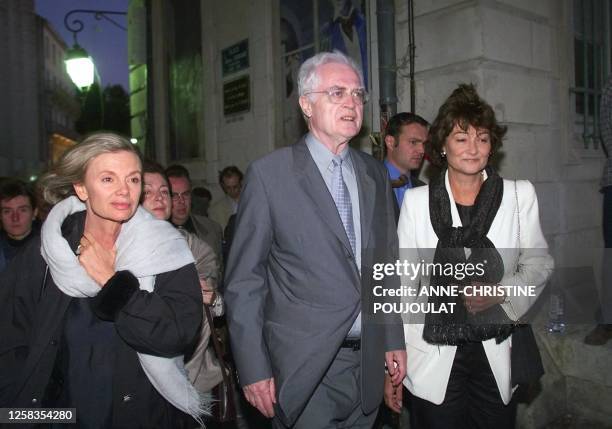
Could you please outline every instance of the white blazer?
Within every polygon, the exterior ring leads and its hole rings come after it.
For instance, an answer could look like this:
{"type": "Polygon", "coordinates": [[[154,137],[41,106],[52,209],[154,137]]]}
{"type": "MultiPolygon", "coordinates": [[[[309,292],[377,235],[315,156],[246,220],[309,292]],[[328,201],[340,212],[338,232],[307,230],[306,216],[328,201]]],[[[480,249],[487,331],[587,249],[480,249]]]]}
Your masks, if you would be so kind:
{"type": "MultiPolygon", "coordinates": [[[[505,266],[501,285],[536,285],[536,295],[540,294],[553,269],[554,264],[540,226],[538,204],[534,187],[528,180],[517,181],[503,180],[504,192],[501,204],[487,235],[497,249],[516,249],[516,251],[500,251],[505,266]]],[[[429,344],[422,337],[423,331],[422,316],[419,323],[412,323],[410,315],[404,317],[404,326],[407,354],[407,376],[403,383],[413,395],[440,405],[444,400],[457,346],[441,346],[429,344]]],[[[402,206],[398,224],[400,259],[431,262],[434,254],[431,250],[436,248],[438,241],[430,220],[429,203],[429,185],[407,190],[402,206]]],[[[501,398],[506,405],[512,396],[510,355],[512,336],[497,345],[494,338],[482,343],[497,384],[501,398]]],[[[519,320],[536,301],[537,297],[510,297],[501,305],[511,320],[519,320]]],[[[402,285],[418,290],[419,285],[430,286],[430,276],[402,276],[402,285]]],[[[450,200],[452,223],[455,228],[462,225],[450,187],[447,173],[445,183],[450,200]]],[[[427,302],[427,297],[403,297],[404,302],[427,302]]]]}

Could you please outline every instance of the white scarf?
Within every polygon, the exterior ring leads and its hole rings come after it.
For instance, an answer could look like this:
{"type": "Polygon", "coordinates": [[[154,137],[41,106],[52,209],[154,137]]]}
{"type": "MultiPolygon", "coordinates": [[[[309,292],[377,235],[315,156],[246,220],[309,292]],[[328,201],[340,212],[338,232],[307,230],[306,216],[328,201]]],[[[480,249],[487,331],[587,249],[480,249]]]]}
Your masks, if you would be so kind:
{"type": "MultiPolygon", "coordinates": [[[[115,264],[116,271],[128,270],[138,279],[141,290],[153,292],[156,275],[178,269],[194,261],[184,238],[170,223],[153,218],[146,210],[139,206],[133,217],[123,225],[116,241],[117,254],[115,264]]],[[[49,214],[41,230],[41,253],[47,263],[54,282],[60,290],[68,296],[80,298],[95,296],[102,288],[86,273],[61,232],[62,223],[70,214],[85,210],[85,205],[74,195],[55,205],[49,214]]],[[[190,415],[202,425],[201,416],[210,412],[210,397],[199,393],[187,378],[182,355],[171,358],[160,357],[137,352],[140,363],[149,380],[158,392],[175,407],[190,415]]]]}

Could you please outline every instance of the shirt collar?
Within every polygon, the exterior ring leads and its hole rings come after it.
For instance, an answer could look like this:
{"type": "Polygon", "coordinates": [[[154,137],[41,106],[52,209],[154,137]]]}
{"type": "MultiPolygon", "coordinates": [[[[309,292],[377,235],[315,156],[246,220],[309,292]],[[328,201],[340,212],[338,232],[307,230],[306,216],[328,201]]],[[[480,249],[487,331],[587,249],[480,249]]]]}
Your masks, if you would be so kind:
{"type": "MultiPolygon", "coordinates": [[[[332,161],[335,155],[325,146],[310,133],[308,133],[305,139],[308,148],[316,164],[324,169],[333,169],[332,161]]],[[[348,145],[338,154],[347,168],[353,169],[352,161],[348,145]]]]}
{"type": "MultiPolygon", "coordinates": [[[[384,159],[384,163],[387,169],[391,180],[395,180],[399,179],[402,174],[397,168],[396,166],[391,163],[388,159],[384,159]]],[[[405,175],[408,179],[408,182],[405,184],[409,187],[412,187],[411,173],[409,173],[405,175]]]]}
{"type": "Polygon", "coordinates": [[[402,174],[392,163],[388,161],[389,160],[385,158],[384,163],[389,173],[389,175],[390,179],[394,180],[399,178],[402,174]]]}

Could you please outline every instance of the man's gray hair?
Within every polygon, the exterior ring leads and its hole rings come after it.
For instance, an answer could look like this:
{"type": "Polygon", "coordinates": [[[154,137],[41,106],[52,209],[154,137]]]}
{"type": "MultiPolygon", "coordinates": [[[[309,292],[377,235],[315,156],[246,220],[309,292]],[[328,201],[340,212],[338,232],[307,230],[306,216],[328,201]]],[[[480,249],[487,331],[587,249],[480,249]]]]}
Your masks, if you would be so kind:
{"type": "Polygon", "coordinates": [[[332,52],[322,52],[315,55],[306,60],[300,67],[298,75],[298,87],[299,95],[302,96],[315,89],[319,82],[319,78],[317,70],[322,65],[331,63],[344,64],[352,68],[358,76],[360,81],[361,86],[364,86],[363,74],[359,66],[350,58],[339,51],[335,50],[332,52]]]}

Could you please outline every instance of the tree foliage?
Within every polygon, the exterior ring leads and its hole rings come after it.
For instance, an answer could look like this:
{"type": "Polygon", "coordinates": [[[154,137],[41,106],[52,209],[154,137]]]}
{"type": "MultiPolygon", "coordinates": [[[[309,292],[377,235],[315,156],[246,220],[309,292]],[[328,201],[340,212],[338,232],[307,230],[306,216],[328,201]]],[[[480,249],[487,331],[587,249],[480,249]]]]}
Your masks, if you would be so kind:
{"type": "Polygon", "coordinates": [[[113,131],[126,136],[130,137],[130,118],[129,95],[121,85],[106,86],[101,94],[99,83],[93,83],[90,88],[79,95],[81,99],[81,114],[75,125],[77,132],[84,135],[99,130],[113,131]]]}

